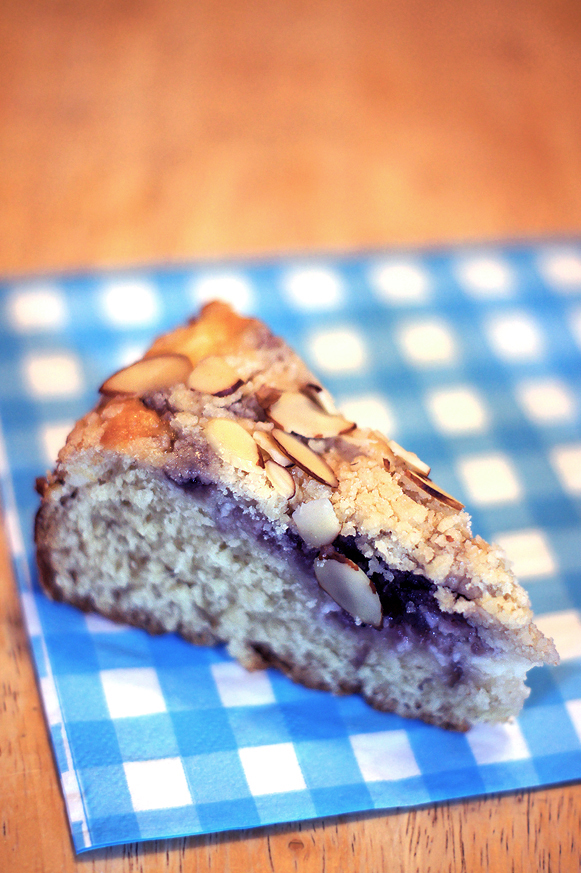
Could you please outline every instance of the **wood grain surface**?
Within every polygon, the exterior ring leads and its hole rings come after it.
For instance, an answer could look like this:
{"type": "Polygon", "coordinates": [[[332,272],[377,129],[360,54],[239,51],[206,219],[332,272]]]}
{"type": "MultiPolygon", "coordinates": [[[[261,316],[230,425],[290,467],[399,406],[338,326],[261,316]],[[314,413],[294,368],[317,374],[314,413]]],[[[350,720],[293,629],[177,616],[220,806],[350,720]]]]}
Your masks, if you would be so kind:
{"type": "MultiPolygon", "coordinates": [[[[0,9],[0,275],[82,267],[308,250],[350,250],[382,246],[580,233],[581,227],[581,6],[578,0],[438,0],[110,0],[3,0],[0,9]]],[[[575,785],[431,806],[410,811],[343,817],[239,833],[137,845],[74,856],[39,701],[6,547],[0,553],[0,870],[129,873],[136,871],[390,871],[578,871],[581,865],[581,786],[575,785]]]]}

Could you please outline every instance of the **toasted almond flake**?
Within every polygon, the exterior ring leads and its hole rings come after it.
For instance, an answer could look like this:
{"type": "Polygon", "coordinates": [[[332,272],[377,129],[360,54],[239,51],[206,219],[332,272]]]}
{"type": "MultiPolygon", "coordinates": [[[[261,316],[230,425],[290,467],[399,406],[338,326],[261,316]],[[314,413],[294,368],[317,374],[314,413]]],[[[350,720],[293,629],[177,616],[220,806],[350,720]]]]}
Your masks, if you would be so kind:
{"type": "Polygon", "coordinates": [[[260,459],[258,448],[252,436],[237,422],[229,419],[209,419],[205,426],[205,431],[208,442],[211,447],[219,456],[223,460],[238,469],[248,472],[256,472],[259,467],[260,459]]]}
{"type": "Polygon", "coordinates": [[[260,406],[265,410],[269,408],[272,404],[278,400],[282,393],[280,390],[268,385],[262,385],[255,391],[255,397],[260,406]]]}
{"type": "Polygon", "coordinates": [[[253,436],[260,449],[271,459],[281,466],[286,467],[292,466],[292,460],[284,453],[280,450],[275,441],[269,433],[265,431],[255,430],[253,436]]]}
{"type": "Polygon", "coordinates": [[[415,484],[430,495],[451,508],[460,511],[465,508],[463,504],[432,481],[423,476],[412,471],[408,471],[407,475],[411,480],[415,484]]]}
{"type": "Polygon", "coordinates": [[[169,353],[161,355],[144,358],[113,374],[102,384],[99,390],[103,394],[108,396],[121,395],[132,395],[141,396],[146,393],[186,382],[192,368],[191,363],[187,357],[180,354],[169,353]]]}
{"type": "Polygon", "coordinates": [[[328,498],[319,498],[302,504],[292,513],[292,518],[296,525],[299,534],[306,544],[313,547],[319,547],[331,544],[340,533],[341,527],[331,502],[328,498]]]}
{"type": "Polygon", "coordinates": [[[431,470],[430,466],[424,462],[414,453],[405,449],[393,440],[389,440],[389,445],[395,455],[405,463],[408,469],[425,477],[429,476],[431,470]]]}
{"type": "Polygon", "coordinates": [[[317,454],[297,437],[276,428],[272,431],[272,436],[281,450],[305,472],[317,480],[332,487],[337,487],[338,481],[333,471],[324,458],[317,454]]]}
{"type": "Polygon", "coordinates": [[[198,363],[189,375],[187,382],[188,387],[200,392],[220,397],[226,396],[237,390],[243,383],[238,374],[234,369],[224,358],[217,355],[213,355],[205,358],[198,363]]]}
{"type": "Polygon", "coordinates": [[[341,415],[330,415],[326,413],[306,395],[300,392],[286,391],[267,410],[268,417],[281,429],[309,438],[324,438],[333,437],[351,430],[355,427],[354,423],[350,422],[341,415]]]}
{"type": "Polygon", "coordinates": [[[339,412],[330,393],[320,385],[315,383],[307,383],[300,389],[304,393],[312,400],[326,413],[330,415],[337,415],[339,412]]]}
{"type": "Polygon", "coordinates": [[[351,615],[355,618],[378,629],[382,628],[383,620],[383,612],[379,596],[373,583],[366,573],[353,562],[339,553],[333,552],[330,557],[320,556],[315,562],[314,569],[317,580],[321,588],[337,603],[351,615]]]}
{"type": "Polygon", "coordinates": [[[296,486],[292,476],[286,468],[280,465],[273,460],[267,460],[265,463],[265,472],[268,479],[278,493],[287,500],[292,498],[296,491],[296,486]]]}

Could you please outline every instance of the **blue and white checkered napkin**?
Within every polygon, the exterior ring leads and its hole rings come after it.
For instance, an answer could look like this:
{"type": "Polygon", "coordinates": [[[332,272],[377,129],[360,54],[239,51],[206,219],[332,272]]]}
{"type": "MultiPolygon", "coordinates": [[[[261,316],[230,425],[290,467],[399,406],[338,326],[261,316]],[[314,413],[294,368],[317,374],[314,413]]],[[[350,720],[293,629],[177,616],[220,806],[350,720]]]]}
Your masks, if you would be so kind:
{"type": "Polygon", "coordinates": [[[44,705],[77,851],[136,840],[218,831],[355,811],[390,808],[575,779],[581,777],[581,242],[220,264],[7,282],[0,286],[0,348],[1,472],[6,519],[44,705]],[[35,507],[34,478],[49,468],[73,421],[95,403],[97,386],[111,372],[138,356],[156,334],[181,322],[204,300],[218,296],[263,319],[297,349],[337,396],[348,416],[380,428],[433,464],[434,480],[469,504],[476,531],[505,545],[529,591],[542,629],[555,636],[563,663],[531,672],[532,693],[520,718],[509,725],[477,728],[462,736],[370,709],[357,697],[340,698],[296,686],[276,671],[247,674],[220,649],[196,648],[172,636],[156,638],[50,602],[39,592],[32,559],[31,531],[35,507]]]}

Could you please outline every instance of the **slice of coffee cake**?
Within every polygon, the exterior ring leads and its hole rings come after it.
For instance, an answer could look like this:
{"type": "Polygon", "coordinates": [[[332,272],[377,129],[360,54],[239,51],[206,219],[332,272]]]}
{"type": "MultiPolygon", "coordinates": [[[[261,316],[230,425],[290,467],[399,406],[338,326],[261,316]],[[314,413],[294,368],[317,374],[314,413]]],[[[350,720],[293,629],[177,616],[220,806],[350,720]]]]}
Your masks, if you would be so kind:
{"type": "Polygon", "coordinates": [[[533,624],[527,595],[514,578],[500,549],[471,534],[469,517],[459,502],[436,486],[422,460],[376,431],[357,427],[336,409],[330,396],[287,345],[256,320],[240,317],[224,304],[215,301],[187,325],[157,339],[143,359],[110,377],[101,387],[101,402],[75,426],[60,454],[55,471],[37,484],[42,498],[35,528],[41,582],[50,596],[154,632],[174,631],[199,644],[227,643],[230,653],[249,669],[275,665],[299,683],[337,693],[359,692],[375,707],[462,731],[478,720],[501,721],[518,712],[528,692],[523,681],[530,666],[558,661],[554,647],[533,624]]]}

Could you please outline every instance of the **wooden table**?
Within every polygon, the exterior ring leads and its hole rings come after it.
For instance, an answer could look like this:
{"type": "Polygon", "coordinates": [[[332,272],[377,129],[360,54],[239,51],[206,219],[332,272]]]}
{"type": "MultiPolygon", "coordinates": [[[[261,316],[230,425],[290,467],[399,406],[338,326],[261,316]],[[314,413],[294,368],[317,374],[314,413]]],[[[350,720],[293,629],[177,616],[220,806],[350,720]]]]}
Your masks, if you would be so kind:
{"type": "MultiPolygon", "coordinates": [[[[485,5],[458,0],[221,0],[94,0],[89,4],[63,0],[4,0],[0,20],[0,274],[241,254],[325,250],[580,232],[581,226],[581,6],[577,0],[489,0],[485,5]]],[[[372,871],[579,870],[581,785],[436,805],[400,813],[358,815],[246,832],[124,847],[74,858],[7,555],[3,550],[0,571],[0,870],[5,871],[250,871],[372,871]]]]}

